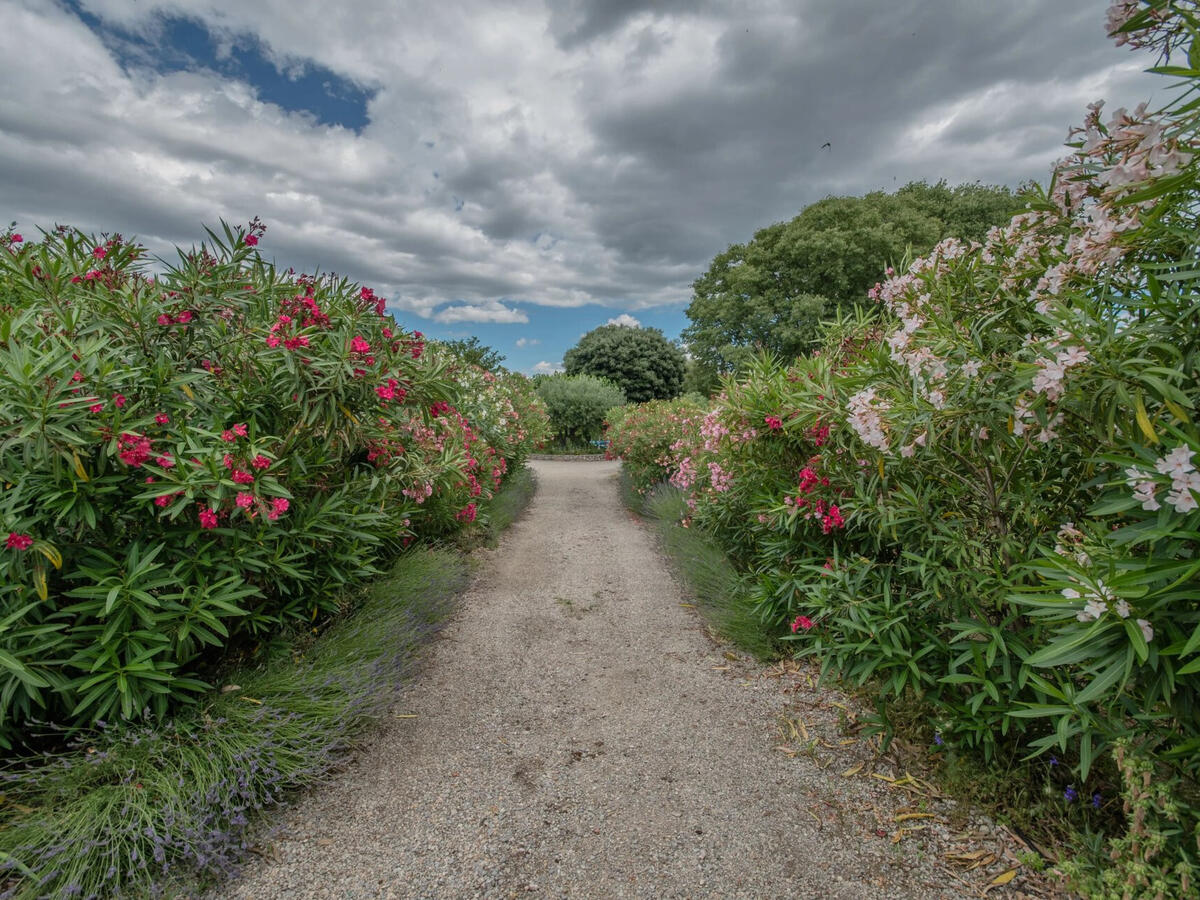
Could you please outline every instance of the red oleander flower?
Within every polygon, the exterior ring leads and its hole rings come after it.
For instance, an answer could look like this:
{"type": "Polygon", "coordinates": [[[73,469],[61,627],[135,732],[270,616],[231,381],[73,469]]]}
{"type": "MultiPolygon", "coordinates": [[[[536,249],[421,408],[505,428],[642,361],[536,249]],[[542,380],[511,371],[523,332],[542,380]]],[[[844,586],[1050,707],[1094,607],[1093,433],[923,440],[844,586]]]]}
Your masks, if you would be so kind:
{"type": "Polygon", "coordinates": [[[807,616],[800,615],[795,618],[791,625],[792,632],[795,633],[801,630],[807,631],[814,627],[813,621],[807,616]]]}
{"type": "Polygon", "coordinates": [[[33,538],[29,535],[10,532],[5,543],[6,548],[21,551],[27,550],[33,543],[33,538]]]}

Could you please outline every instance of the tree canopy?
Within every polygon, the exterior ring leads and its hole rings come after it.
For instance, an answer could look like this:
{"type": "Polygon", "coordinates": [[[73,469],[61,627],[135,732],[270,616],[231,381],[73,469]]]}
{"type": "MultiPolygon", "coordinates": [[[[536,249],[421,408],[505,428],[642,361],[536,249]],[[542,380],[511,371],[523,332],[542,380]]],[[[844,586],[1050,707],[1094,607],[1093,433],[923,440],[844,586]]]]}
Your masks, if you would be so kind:
{"type": "Polygon", "coordinates": [[[472,336],[466,339],[446,340],[438,342],[457,357],[470,364],[477,365],[486,370],[495,372],[502,369],[501,364],[506,358],[503,354],[491,347],[482,343],[477,336],[472,336]]]}
{"type": "Polygon", "coordinates": [[[807,207],[794,219],[759,230],[748,243],[733,245],[715,258],[707,271],[693,283],[693,299],[686,312],[692,323],[682,333],[700,368],[714,374],[738,369],[760,347],[788,360],[815,347],[820,321],[831,318],[839,308],[863,302],[870,287],[883,277],[885,266],[898,264],[908,251],[922,255],[946,236],[981,241],[992,226],[1006,223],[1021,205],[1008,187],[974,184],[949,187],[944,183],[913,182],[892,193],[874,192],[861,197],[828,197],[807,207]]]}
{"type": "Polygon", "coordinates": [[[566,375],[587,374],[608,379],[622,388],[630,402],[642,402],[654,399],[670,399],[680,394],[685,370],[685,358],[681,350],[668,340],[659,329],[618,325],[603,325],[585,334],[576,346],[566,352],[564,359],[566,375]]]}

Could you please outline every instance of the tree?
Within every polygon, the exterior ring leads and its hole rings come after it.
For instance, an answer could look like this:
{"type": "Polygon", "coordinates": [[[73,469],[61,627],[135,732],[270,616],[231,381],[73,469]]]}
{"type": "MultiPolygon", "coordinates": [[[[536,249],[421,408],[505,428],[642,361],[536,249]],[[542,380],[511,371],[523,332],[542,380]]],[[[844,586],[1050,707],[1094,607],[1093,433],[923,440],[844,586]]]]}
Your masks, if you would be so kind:
{"type": "Polygon", "coordinates": [[[587,441],[600,438],[606,414],[611,408],[622,405],[627,401],[623,392],[615,383],[594,376],[558,374],[539,378],[536,383],[537,394],[545,404],[551,427],[563,448],[584,445],[587,441]]]}
{"type": "Polygon", "coordinates": [[[438,342],[458,358],[470,364],[477,365],[488,371],[496,372],[501,369],[501,363],[507,358],[498,351],[487,345],[482,344],[478,336],[472,336],[468,339],[448,340],[438,342]]]}
{"type": "Polygon", "coordinates": [[[820,322],[832,317],[838,309],[863,302],[870,287],[882,278],[887,265],[896,263],[909,251],[925,253],[946,236],[981,241],[991,226],[1005,224],[1020,205],[1010,188],[970,183],[951,188],[944,183],[913,182],[892,193],[874,192],[861,197],[829,197],[805,208],[795,219],[759,230],[749,243],[733,245],[715,258],[707,271],[693,283],[693,299],[686,312],[691,322],[682,334],[700,369],[712,376],[741,368],[759,348],[789,359],[815,348],[820,322]]]}
{"type": "Polygon", "coordinates": [[[660,329],[619,325],[603,325],[585,334],[575,347],[567,351],[564,357],[565,370],[567,375],[587,374],[609,379],[622,388],[630,402],[642,402],[654,399],[670,399],[680,394],[685,370],[685,358],[681,350],[666,339],[660,329]]]}

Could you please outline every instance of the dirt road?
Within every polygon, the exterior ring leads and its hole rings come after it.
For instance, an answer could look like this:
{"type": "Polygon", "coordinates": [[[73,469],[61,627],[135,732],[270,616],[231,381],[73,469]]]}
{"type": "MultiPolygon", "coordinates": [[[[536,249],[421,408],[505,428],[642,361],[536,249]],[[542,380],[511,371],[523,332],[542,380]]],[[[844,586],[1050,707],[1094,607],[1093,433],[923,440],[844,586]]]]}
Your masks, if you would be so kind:
{"type": "Polygon", "coordinates": [[[730,664],[685,599],[648,530],[620,504],[616,483],[617,463],[534,462],[540,488],[530,508],[494,551],[488,551],[460,612],[435,645],[419,678],[401,696],[392,721],[344,774],[282,815],[283,829],[269,853],[215,895],[240,898],[503,897],[929,898],[970,896],[964,884],[937,867],[915,839],[893,843],[888,792],[875,779],[848,777],[814,757],[777,751],[779,713],[795,707],[797,690],[747,664],[730,664]]]}

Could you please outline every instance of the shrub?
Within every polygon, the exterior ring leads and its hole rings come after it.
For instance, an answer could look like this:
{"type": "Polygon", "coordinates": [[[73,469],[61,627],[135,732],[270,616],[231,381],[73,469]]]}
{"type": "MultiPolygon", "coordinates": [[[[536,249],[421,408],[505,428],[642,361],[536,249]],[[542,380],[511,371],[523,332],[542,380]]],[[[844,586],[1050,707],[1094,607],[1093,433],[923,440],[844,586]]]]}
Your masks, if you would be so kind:
{"type": "Polygon", "coordinates": [[[610,443],[607,451],[609,458],[619,458],[623,460],[634,489],[641,495],[646,495],[653,486],[666,480],[677,466],[671,448],[680,438],[680,434],[702,418],[704,409],[693,397],[667,401],[655,401],[618,407],[608,411],[606,418],[608,425],[606,435],[610,443]]]}
{"type": "Polygon", "coordinates": [[[601,437],[606,413],[611,408],[625,403],[625,393],[613,383],[591,375],[553,375],[539,380],[536,390],[545,407],[553,433],[563,447],[582,446],[601,437]]]}
{"type": "Polygon", "coordinates": [[[336,613],[340,589],[378,570],[376,564],[416,538],[443,533],[473,519],[478,503],[540,436],[542,413],[522,381],[456,371],[448,357],[426,352],[422,334],[400,330],[370,289],[332,278],[278,272],[253,249],[264,230],[257,221],[247,230],[225,228],[157,277],[146,273],[143,249],[117,235],[95,238],[64,227],[33,243],[11,233],[0,236],[0,485],[0,529],[8,535],[0,556],[0,740],[8,746],[30,716],[69,724],[166,711],[206,687],[201,678],[233,641],[268,636],[287,623],[336,613]]]}

